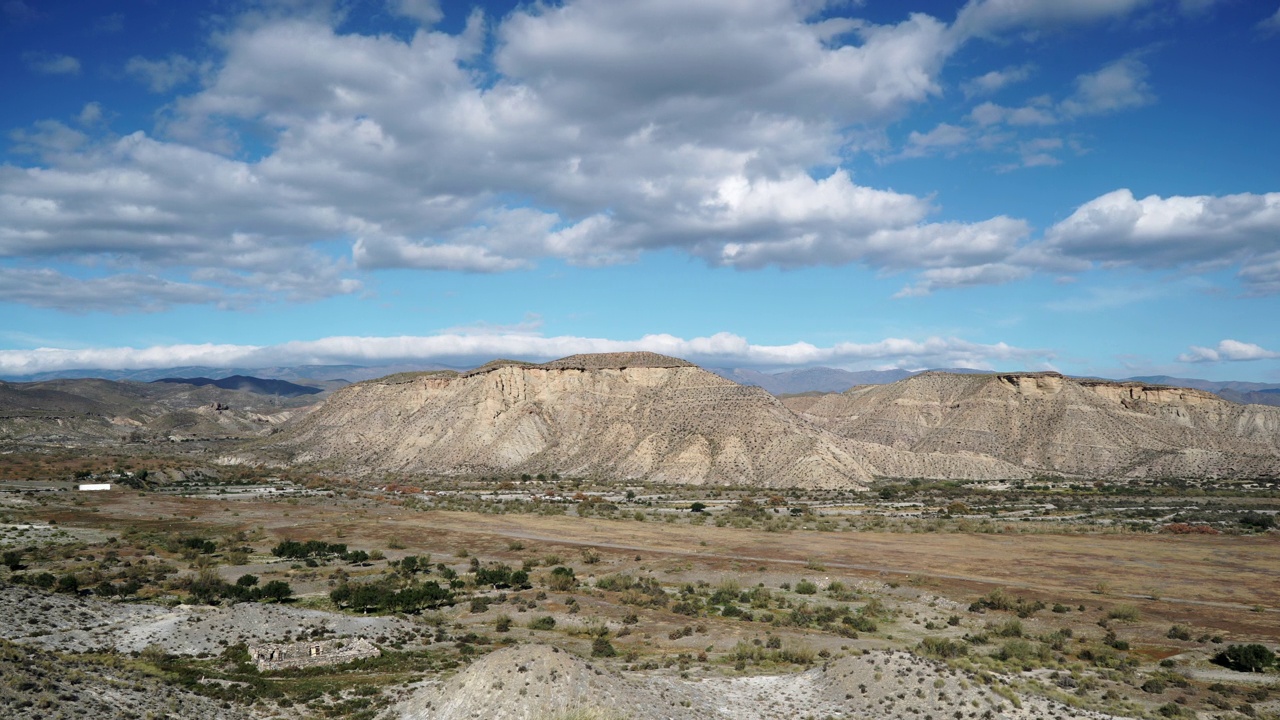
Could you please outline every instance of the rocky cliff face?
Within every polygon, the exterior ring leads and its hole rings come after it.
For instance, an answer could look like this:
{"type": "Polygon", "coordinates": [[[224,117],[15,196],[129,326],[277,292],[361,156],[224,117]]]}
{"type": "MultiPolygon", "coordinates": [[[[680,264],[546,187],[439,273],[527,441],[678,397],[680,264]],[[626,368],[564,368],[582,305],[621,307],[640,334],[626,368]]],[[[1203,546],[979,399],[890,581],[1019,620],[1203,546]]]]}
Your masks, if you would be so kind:
{"type": "Polygon", "coordinates": [[[425,375],[359,383],[339,391],[285,435],[278,444],[295,462],[327,462],[354,469],[476,475],[529,472],[687,483],[750,484],[761,486],[860,487],[874,476],[903,474],[931,477],[1021,477],[1026,472],[1002,462],[963,454],[934,458],[840,438],[801,420],[765,391],[735,384],[682,361],[647,354],[576,356],[540,366],[498,363],[455,377],[425,375]]]}
{"type": "Polygon", "coordinates": [[[838,435],[915,452],[968,452],[998,458],[1037,472],[1055,472],[1093,476],[1181,476],[1188,477],[1265,476],[1280,474],[1280,410],[1256,405],[1235,405],[1205,391],[1133,383],[1071,379],[1052,372],[979,375],[927,373],[889,385],[859,388],[807,402],[800,415],[838,435]]]}

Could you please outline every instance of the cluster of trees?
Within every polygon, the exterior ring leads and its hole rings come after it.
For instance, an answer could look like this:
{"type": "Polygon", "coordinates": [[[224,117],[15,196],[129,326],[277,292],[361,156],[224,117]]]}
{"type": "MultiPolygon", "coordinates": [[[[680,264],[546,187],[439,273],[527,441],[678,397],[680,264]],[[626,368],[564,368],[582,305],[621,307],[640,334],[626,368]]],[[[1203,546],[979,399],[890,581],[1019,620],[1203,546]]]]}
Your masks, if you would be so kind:
{"type": "Polygon", "coordinates": [[[474,572],[477,586],[490,586],[496,589],[515,588],[524,589],[532,587],[529,581],[528,573],[523,570],[516,570],[504,564],[495,564],[487,567],[475,565],[474,572]]]}
{"type": "Polygon", "coordinates": [[[198,537],[189,537],[181,540],[180,547],[200,554],[213,554],[216,550],[216,545],[213,541],[198,537]]]}
{"type": "Polygon", "coordinates": [[[360,563],[367,562],[371,556],[366,551],[360,550],[348,551],[346,544],[340,543],[326,543],[322,541],[312,540],[301,542],[286,539],[274,547],[271,552],[275,556],[287,559],[306,560],[326,559],[332,557],[337,557],[349,563],[360,563]]]}
{"type": "Polygon", "coordinates": [[[1249,530],[1260,532],[1264,532],[1276,527],[1276,516],[1252,511],[1248,511],[1240,515],[1238,521],[1241,526],[1249,530]]]}
{"type": "Polygon", "coordinates": [[[397,589],[385,582],[363,583],[342,583],[330,593],[330,598],[337,607],[362,612],[393,612],[418,613],[425,609],[433,609],[454,603],[454,594],[434,581],[428,581],[397,589]]]}
{"type": "Polygon", "coordinates": [[[280,580],[273,580],[259,586],[259,577],[247,574],[242,576],[233,584],[225,582],[212,571],[204,570],[189,582],[186,589],[190,592],[192,600],[205,604],[216,604],[221,601],[238,602],[284,602],[293,598],[293,590],[287,582],[280,580]]]}

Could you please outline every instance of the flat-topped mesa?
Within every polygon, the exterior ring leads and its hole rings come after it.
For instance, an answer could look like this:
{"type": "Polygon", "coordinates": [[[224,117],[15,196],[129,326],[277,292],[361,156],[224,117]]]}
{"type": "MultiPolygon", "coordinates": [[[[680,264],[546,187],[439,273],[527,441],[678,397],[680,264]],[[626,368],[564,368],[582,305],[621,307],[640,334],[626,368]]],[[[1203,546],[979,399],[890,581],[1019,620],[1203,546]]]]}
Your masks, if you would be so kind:
{"type": "Polygon", "coordinates": [[[599,370],[607,369],[697,367],[694,363],[681,359],[646,351],[578,354],[545,363],[539,366],[546,369],[599,370]]]}
{"type": "Polygon", "coordinates": [[[581,371],[604,370],[622,370],[630,368],[665,368],[696,367],[696,365],[681,359],[646,351],[577,354],[540,364],[525,361],[506,359],[496,359],[478,367],[461,373],[460,377],[469,377],[488,373],[506,367],[515,367],[551,370],[577,370],[581,371]]]}
{"type": "Polygon", "coordinates": [[[482,365],[462,373],[458,376],[464,378],[483,374],[506,367],[539,367],[538,364],[526,361],[507,359],[504,358],[492,360],[482,365]]]}
{"type": "Polygon", "coordinates": [[[1118,402],[1127,407],[1137,403],[1150,403],[1160,405],[1185,405],[1208,406],[1223,404],[1235,404],[1215,394],[1199,389],[1125,381],[1117,382],[1102,380],[1083,379],[1078,381],[1082,386],[1101,396],[1118,402]]]}
{"type": "Polygon", "coordinates": [[[1073,378],[1054,372],[1011,372],[984,374],[928,372],[889,385],[856,387],[842,394],[828,395],[803,407],[803,417],[839,436],[914,452],[967,452],[998,458],[1029,470],[1090,476],[1269,477],[1280,475],[1280,409],[1257,405],[1237,405],[1205,391],[1140,383],[1073,378]]]}
{"type": "Polygon", "coordinates": [[[905,381],[915,385],[946,386],[955,389],[962,388],[970,390],[984,386],[994,381],[997,385],[1027,398],[1047,398],[1057,395],[1067,388],[1090,391],[1099,396],[1128,408],[1140,402],[1158,405],[1210,405],[1230,402],[1210,392],[1195,389],[1130,381],[1115,381],[1102,379],[1070,377],[1054,371],[1041,371],[956,374],[943,371],[927,371],[905,381]]]}

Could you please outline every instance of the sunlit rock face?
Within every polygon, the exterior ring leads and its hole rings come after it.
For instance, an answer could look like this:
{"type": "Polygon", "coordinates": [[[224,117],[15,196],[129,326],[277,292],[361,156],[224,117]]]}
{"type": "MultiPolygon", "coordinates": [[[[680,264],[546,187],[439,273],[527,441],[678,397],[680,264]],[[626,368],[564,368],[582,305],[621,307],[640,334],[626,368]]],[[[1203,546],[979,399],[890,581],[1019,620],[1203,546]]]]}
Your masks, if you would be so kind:
{"type": "Polygon", "coordinates": [[[838,435],[869,443],[878,443],[913,452],[967,452],[997,458],[1031,471],[1093,476],[1173,476],[1195,478],[1269,476],[1280,474],[1280,410],[1267,406],[1234,404],[1205,391],[1128,382],[1072,379],[1055,373],[1015,373],[972,375],[929,372],[889,385],[861,387],[806,403],[801,416],[838,435]]]}

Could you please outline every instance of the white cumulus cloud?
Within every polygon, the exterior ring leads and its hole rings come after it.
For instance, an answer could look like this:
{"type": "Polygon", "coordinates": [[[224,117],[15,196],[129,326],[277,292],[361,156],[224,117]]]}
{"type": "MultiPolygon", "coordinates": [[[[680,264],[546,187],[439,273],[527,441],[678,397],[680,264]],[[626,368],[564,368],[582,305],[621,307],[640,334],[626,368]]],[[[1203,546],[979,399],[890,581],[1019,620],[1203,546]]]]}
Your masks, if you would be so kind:
{"type": "Polygon", "coordinates": [[[1246,290],[1258,294],[1275,292],[1280,255],[1280,193],[1255,194],[1247,193],[1223,196],[1148,196],[1139,200],[1126,188],[1092,199],[1046,232],[1043,249],[1054,256],[1110,265],[1131,265],[1148,269],[1240,265],[1239,277],[1246,290]]]}
{"type": "Polygon", "coordinates": [[[27,350],[0,350],[0,375],[17,376],[68,369],[137,369],[195,365],[251,368],[303,364],[351,364],[374,365],[408,362],[437,362],[462,366],[477,365],[497,357],[547,360],[578,353],[650,351],[687,359],[706,366],[773,367],[816,364],[842,366],[890,363],[905,367],[1047,367],[1055,355],[1047,350],[1020,348],[1003,343],[983,344],[956,338],[931,337],[920,340],[892,338],[870,343],[842,342],[825,348],[802,342],[783,345],[758,345],[730,332],[688,339],[662,334],[630,340],[568,336],[544,337],[523,326],[513,333],[506,328],[470,329],[427,336],[373,337],[334,337],[266,346],[204,344],[76,349],[42,348],[27,350]]]}
{"type": "Polygon", "coordinates": [[[1215,347],[1191,346],[1188,352],[1179,355],[1177,361],[1185,363],[1197,363],[1231,361],[1251,361],[1267,359],[1280,359],[1280,352],[1268,350],[1256,344],[1243,342],[1230,339],[1224,339],[1215,347]]]}

